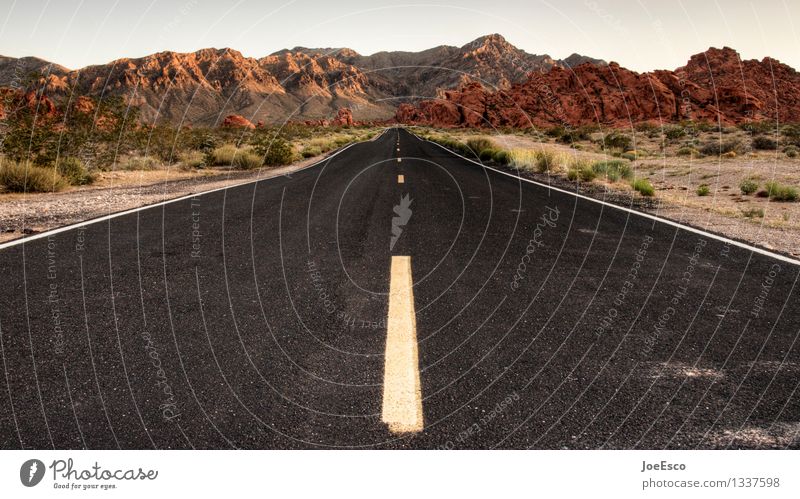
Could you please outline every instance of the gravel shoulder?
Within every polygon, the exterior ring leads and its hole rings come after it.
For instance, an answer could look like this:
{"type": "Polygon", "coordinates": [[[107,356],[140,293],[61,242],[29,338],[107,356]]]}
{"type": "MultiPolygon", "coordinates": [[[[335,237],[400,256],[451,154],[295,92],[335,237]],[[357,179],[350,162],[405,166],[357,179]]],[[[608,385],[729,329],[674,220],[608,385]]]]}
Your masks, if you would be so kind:
{"type": "Polygon", "coordinates": [[[276,168],[266,168],[250,171],[217,168],[191,171],[183,171],[176,167],[146,171],[116,171],[100,173],[98,179],[93,185],[73,188],[55,193],[0,193],[0,243],[113,213],[153,204],[176,198],[253,181],[289,174],[323,160],[325,156],[321,155],[276,168]]]}

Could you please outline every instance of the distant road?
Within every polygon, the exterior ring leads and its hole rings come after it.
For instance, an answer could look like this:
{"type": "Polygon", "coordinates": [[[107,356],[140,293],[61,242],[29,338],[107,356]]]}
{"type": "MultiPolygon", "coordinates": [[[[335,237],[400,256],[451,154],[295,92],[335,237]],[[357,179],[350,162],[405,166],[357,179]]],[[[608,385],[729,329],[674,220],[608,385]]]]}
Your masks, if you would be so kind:
{"type": "Polygon", "coordinates": [[[0,249],[0,332],[3,374],[0,378],[0,448],[299,448],[328,447],[407,448],[800,448],[800,306],[797,264],[719,239],[487,169],[394,127],[374,141],[353,145],[319,164],[291,175],[242,185],[135,211],[0,249]]]}

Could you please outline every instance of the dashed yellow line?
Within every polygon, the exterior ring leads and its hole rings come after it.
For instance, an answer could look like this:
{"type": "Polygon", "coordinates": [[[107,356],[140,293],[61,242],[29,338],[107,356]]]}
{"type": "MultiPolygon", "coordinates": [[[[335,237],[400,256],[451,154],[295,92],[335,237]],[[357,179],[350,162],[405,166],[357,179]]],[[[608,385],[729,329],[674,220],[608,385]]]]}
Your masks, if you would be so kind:
{"type": "Polygon", "coordinates": [[[399,184],[403,184],[404,182],[404,175],[400,174],[399,176],[398,174],[398,182],[399,184]]]}
{"type": "Polygon", "coordinates": [[[410,256],[392,256],[385,361],[382,419],[392,433],[409,433],[418,432],[423,429],[423,416],[414,302],[413,293],[413,283],[410,256]]]}

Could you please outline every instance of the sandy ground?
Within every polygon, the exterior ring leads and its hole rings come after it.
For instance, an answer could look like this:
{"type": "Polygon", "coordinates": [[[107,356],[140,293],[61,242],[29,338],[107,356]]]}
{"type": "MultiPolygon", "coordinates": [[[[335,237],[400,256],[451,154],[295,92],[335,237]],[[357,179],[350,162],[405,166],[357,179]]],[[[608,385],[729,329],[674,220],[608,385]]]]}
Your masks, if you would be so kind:
{"type": "Polygon", "coordinates": [[[93,218],[192,194],[238,184],[249,181],[284,175],[305,167],[322,160],[324,155],[305,159],[283,167],[244,171],[215,168],[191,171],[184,171],[176,167],[147,171],[117,171],[100,173],[96,182],[90,186],[74,187],[58,193],[0,193],[0,243],[93,218]]]}
{"type": "MultiPolygon", "coordinates": [[[[778,202],[754,195],[742,195],[739,188],[741,181],[748,178],[756,179],[763,191],[765,181],[775,181],[800,187],[800,159],[791,159],[782,154],[767,151],[749,153],[733,159],[679,157],[654,155],[631,162],[638,177],[648,178],[657,190],[653,203],[640,204],[636,208],[670,219],[791,256],[800,258],[800,202],[778,202]],[[706,196],[697,196],[697,188],[702,184],[709,185],[710,194],[706,196]],[[759,210],[763,210],[764,217],[759,217],[759,210]]],[[[492,140],[507,149],[522,148],[535,149],[545,147],[555,149],[589,159],[609,159],[607,155],[590,151],[577,151],[566,145],[540,142],[533,137],[513,135],[491,135],[492,140]]],[[[586,194],[607,198],[610,191],[617,191],[617,195],[630,198],[632,194],[630,187],[624,183],[605,184],[596,181],[597,186],[586,190],[586,194]]]]}

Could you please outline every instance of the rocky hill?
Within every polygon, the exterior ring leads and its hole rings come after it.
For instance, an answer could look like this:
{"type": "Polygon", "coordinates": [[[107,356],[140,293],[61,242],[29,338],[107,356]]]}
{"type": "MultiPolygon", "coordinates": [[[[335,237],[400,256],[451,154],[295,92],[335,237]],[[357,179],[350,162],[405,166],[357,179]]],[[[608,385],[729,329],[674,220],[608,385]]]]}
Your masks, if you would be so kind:
{"type": "Polygon", "coordinates": [[[121,96],[139,108],[144,119],[219,125],[229,114],[238,114],[253,122],[333,118],[340,108],[351,108],[356,120],[391,118],[398,104],[444,96],[444,91],[472,82],[478,82],[487,88],[509,88],[512,84],[526,81],[529,73],[559,68],[586,61],[599,66],[605,62],[575,54],[562,62],[545,55],[533,55],[517,48],[497,34],[481,37],[461,47],[441,46],[420,52],[382,52],[365,57],[349,49],[312,49],[300,47],[279,51],[262,58],[245,57],[234,49],[205,49],[190,53],[163,52],[136,59],[121,59],[105,64],[73,70],[31,57],[17,59],[0,56],[0,85],[40,91],[56,103],[65,101],[74,93],[96,97],[107,95],[121,96]]]}
{"type": "Polygon", "coordinates": [[[769,120],[783,122],[800,122],[800,76],[794,69],[771,58],[742,61],[735,50],[727,47],[721,49],[712,48],[705,52],[692,56],[686,65],[673,71],[662,70],[640,74],[621,67],[615,63],[604,65],[582,63],[568,70],[562,65],[555,65],[548,71],[531,73],[527,81],[497,90],[490,90],[470,82],[457,89],[444,92],[440,99],[425,100],[415,105],[403,104],[397,109],[396,120],[403,123],[432,124],[442,126],[510,126],[514,127],[601,124],[623,126],[642,121],[667,122],[694,120],[729,123],[769,120]]]}

